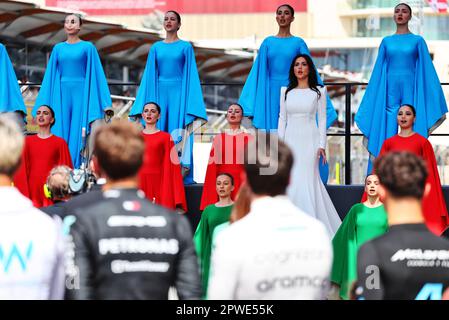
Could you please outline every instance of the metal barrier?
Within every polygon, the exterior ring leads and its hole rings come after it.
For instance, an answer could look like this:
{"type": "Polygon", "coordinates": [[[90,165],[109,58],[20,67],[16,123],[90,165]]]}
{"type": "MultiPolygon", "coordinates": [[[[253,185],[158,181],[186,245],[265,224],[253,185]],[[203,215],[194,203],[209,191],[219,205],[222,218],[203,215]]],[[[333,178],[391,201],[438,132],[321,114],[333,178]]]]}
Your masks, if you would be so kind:
{"type": "MultiPolygon", "coordinates": [[[[352,118],[352,90],[354,86],[366,86],[368,83],[356,82],[325,82],[324,85],[329,86],[344,86],[345,90],[344,97],[345,95],[345,124],[343,133],[328,133],[327,136],[339,136],[344,137],[345,143],[344,159],[345,167],[345,174],[344,185],[351,185],[352,181],[351,162],[351,137],[362,136],[362,133],[355,133],[351,132],[352,118]]],[[[135,98],[131,97],[112,95],[112,99],[119,99],[127,101],[124,107],[124,110],[120,110],[120,116],[124,115],[131,107],[135,98]]],[[[202,87],[213,86],[235,86],[240,88],[243,87],[244,83],[207,82],[209,83],[202,83],[202,87]]],[[[109,86],[132,86],[136,87],[140,84],[132,82],[114,82],[109,84],[109,86]]],[[[218,114],[222,116],[226,114],[224,111],[212,109],[207,109],[208,112],[218,114]]],[[[40,86],[40,83],[28,83],[19,85],[23,86],[32,87],[40,86]]],[[[440,134],[431,134],[431,136],[449,136],[449,133],[442,133],[440,134]]],[[[442,86],[447,86],[449,83],[441,83],[442,86]]]]}

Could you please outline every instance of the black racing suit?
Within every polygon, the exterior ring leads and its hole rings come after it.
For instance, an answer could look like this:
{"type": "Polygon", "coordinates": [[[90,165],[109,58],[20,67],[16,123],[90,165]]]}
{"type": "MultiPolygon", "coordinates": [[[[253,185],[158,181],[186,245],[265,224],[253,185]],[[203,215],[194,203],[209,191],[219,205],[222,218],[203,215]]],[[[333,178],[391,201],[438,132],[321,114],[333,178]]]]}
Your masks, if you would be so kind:
{"type": "Polygon", "coordinates": [[[440,300],[445,297],[449,299],[449,241],[431,233],[424,224],[405,224],[401,225],[393,225],[386,234],[364,244],[358,252],[358,279],[355,294],[358,299],[375,300],[429,300],[440,300]]]}
{"type": "Polygon", "coordinates": [[[133,189],[113,189],[103,193],[104,198],[93,204],[76,211],[74,222],[70,229],[73,253],[72,259],[67,263],[66,299],[167,299],[169,288],[175,286],[179,299],[200,299],[201,289],[198,266],[193,244],[190,226],[185,217],[154,204],[145,199],[143,192],[133,189]]]}
{"type": "Polygon", "coordinates": [[[448,239],[449,239],[449,227],[447,228],[446,228],[444,232],[443,231],[442,236],[448,239]]]}

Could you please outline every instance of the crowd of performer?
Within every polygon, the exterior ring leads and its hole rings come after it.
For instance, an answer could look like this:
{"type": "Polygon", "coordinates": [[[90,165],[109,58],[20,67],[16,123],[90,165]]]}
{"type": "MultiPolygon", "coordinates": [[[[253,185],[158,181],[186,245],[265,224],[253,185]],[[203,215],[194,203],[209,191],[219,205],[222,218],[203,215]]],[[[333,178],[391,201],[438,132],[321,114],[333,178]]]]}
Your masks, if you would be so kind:
{"type": "Polygon", "coordinates": [[[286,3],[275,10],[279,33],[264,40],[238,100],[229,106],[226,114],[227,128],[213,139],[200,202],[201,219],[193,234],[184,213],[189,214],[184,186],[193,183],[193,137],[195,130],[208,120],[192,45],[178,37],[182,17],[175,11],[166,11],[164,21],[166,38],[152,45],[129,120],[102,124],[104,115],[112,105],[106,78],[95,45],[79,38],[83,18],[72,13],[63,21],[67,40],[54,46],[32,114],[38,126],[38,134],[22,136],[27,113],[14,71],[4,46],[0,44],[0,111],[14,120],[0,119],[0,198],[6,206],[0,212],[0,260],[9,279],[0,277],[0,298],[137,299],[166,299],[170,287],[175,287],[180,299],[351,299],[434,299],[449,298],[449,241],[444,238],[449,220],[433,149],[427,138],[445,119],[447,104],[424,38],[410,32],[411,6],[401,2],[393,9],[397,32],[382,40],[374,70],[354,120],[364,136],[370,156],[364,194],[342,221],[326,189],[327,177],[326,131],[336,119],[336,113],[304,40],[290,34],[295,9],[286,3]],[[95,190],[72,198],[69,185],[73,168],[87,168],[94,173],[98,182],[95,190]],[[369,287],[366,280],[373,265],[379,269],[378,288],[369,287]],[[17,266],[6,258],[5,250],[26,252],[17,266]],[[241,126],[244,115],[251,119],[255,130],[246,130],[241,126]],[[27,289],[25,283],[31,281],[35,284],[27,289]],[[25,272],[32,268],[37,271],[33,274],[25,272]]]}

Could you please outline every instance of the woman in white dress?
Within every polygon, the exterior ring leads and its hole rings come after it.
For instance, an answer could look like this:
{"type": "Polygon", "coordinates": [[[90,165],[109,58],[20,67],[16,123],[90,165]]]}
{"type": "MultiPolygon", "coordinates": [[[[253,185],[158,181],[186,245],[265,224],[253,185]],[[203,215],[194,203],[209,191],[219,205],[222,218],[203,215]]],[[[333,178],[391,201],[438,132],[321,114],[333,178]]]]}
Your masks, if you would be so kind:
{"type": "Polygon", "coordinates": [[[309,55],[299,54],[294,58],[290,67],[289,86],[281,88],[280,109],[278,131],[279,137],[287,143],[294,152],[294,164],[291,175],[291,181],[287,193],[289,197],[300,209],[324,223],[330,235],[334,235],[341,223],[341,220],[320,178],[318,167],[318,162],[321,155],[326,162],[326,89],[318,84],[315,67],[309,55]],[[318,126],[316,118],[318,113],[318,126]]]}

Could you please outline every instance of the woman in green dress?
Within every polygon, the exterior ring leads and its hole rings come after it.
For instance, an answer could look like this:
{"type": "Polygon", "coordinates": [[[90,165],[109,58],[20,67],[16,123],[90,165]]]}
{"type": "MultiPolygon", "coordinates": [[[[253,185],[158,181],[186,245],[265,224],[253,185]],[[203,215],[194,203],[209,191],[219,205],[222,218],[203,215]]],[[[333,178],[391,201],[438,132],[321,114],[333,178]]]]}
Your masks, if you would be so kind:
{"type": "Polygon", "coordinates": [[[380,200],[379,193],[379,180],[377,176],[373,174],[365,178],[365,191],[368,197],[365,202],[356,204],[349,211],[338,230],[333,239],[334,258],[331,277],[333,284],[339,287],[339,296],[343,299],[349,299],[349,291],[353,282],[356,280],[357,270],[357,252],[361,245],[368,241],[385,233],[388,227],[387,216],[383,205],[380,200]]]}
{"type": "Polygon", "coordinates": [[[229,221],[233,205],[231,195],[234,188],[234,180],[231,174],[225,173],[220,173],[216,179],[216,190],[219,197],[219,201],[212,205],[207,206],[203,212],[201,218],[194,236],[194,241],[197,254],[199,258],[202,282],[203,293],[203,297],[206,296],[209,274],[212,238],[215,227],[228,221],[229,221]]]}

